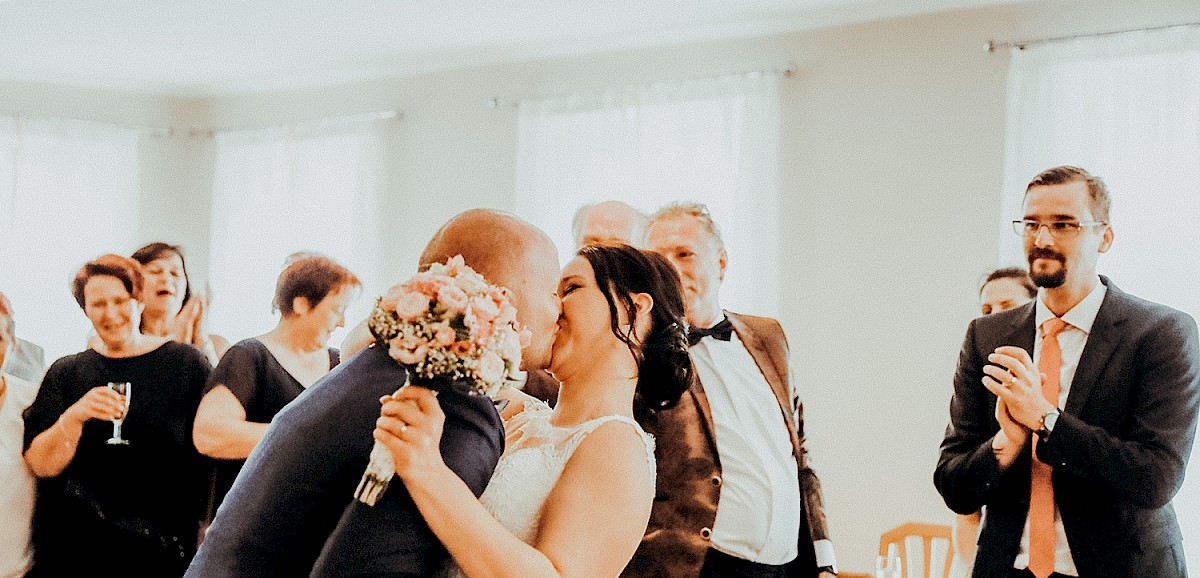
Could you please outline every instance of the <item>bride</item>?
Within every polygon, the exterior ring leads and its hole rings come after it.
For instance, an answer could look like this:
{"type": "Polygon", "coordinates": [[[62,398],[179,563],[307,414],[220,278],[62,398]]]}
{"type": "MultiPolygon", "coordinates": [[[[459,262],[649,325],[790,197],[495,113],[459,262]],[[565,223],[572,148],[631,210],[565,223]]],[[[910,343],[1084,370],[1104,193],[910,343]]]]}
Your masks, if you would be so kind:
{"type": "Polygon", "coordinates": [[[685,334],[681,285],[675,269],[661,256],[624,245],[585,246],[563,270],[558,289],[561,311],[549,370],[562,382],[559,400],[554,409],[516,392],[506,424],[506,449],[484,494],[477,501],[467,486],[444,464],[438,446],[444,417],[431,390],[409,386],[386,398],[374,436],[392,452],[398,472],[427,523],[453,556],[449,576],[486,577],[616,577],[634,554],[645,531],[654,495],[655,468],[653,442],[633,418],[636,411],[673,406],[688,385],[692,372],[685,334]]]}

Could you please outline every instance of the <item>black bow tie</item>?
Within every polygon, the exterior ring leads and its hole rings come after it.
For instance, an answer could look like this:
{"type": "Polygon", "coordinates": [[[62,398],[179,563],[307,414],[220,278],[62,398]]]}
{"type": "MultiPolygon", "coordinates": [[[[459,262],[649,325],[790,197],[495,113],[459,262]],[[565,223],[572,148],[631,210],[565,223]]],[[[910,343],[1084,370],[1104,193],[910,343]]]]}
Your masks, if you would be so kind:
{"type": "Polygon", "coordinates": [[[730,341],[732,336],[733,330],[732,324],[726,316],[722,321],[711,327],[706,329],[693,327],[689,328],[687,334],[689,345],[694,345],[700,341],[704,336],[710,336],[723,341],[730,341]]]}

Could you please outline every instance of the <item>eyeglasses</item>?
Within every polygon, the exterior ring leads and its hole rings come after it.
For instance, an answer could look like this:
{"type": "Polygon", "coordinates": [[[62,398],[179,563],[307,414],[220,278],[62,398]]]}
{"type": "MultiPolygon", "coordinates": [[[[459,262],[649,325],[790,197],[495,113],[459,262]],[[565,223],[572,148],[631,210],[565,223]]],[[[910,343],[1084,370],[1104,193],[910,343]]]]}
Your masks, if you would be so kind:
{"type": "Polygon", "coordinates": [[[1095,221],[1078,222],[1074,221],[1057,221],[1043,222],[1035,220],[1016,220],[1012,222],[1014,232],[1021,236],[1031,238],[1037,236],[1044,226],[1055,240],[1073,239],[1078,237],[1083,228],[1106,225],[1108,223],[1095,221]]]}

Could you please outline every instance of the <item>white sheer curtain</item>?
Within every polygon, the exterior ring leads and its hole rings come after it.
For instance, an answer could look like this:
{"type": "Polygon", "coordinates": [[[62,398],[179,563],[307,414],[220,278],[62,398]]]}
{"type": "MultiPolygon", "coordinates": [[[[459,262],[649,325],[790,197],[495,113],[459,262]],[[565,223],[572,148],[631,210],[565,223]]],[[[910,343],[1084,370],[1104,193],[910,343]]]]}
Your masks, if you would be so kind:
{"type": "Polygon", "coordinates": [[[0,116],[0,288],[13,302],[18,335],[44,347],[48,363],[63,355],[83,350],[92,327],[70,294],[70,281],[83,263],[105,253],[128,254],[136,242],[139,213],[139,134],[136,130],[80,121],[52,119],[13,118],[0,116]]]}
{"type": "MultiPolygon", "coordinates": [[[[316,251],[332,257],[352,271],[363,283],[363,295],[347,312],[348,326],[367,316],[379,286],[381,246],[379,207],[386,176],[386,150],[395,120],[380,120],[375,115],[305,122],[278,128],[217,133],[211,237],[210,277],[213,293],[212,330],[235,342],[273,329],[276,317],[271,307],[276,281],[286,258],[296,251],[316,251]]],[[[344,337],[344,329],[334,333],[330,346],[337,346],[344,337]]]]}
{"type": "Polygon", "coordinates": [[[730,309],[765,315],[775,314],[778,299],[777,174],[779,107],[777,74],[750,74],[609,90],[520,102],[516,196],[516,212],[546,230],[555,241],[565,262],[573,253],[571,219],[580,206],[598,201],[621,200],[650,213],[670,201],[687,200],[706,203],[723,232],[730,264],[722,294],[723,304],[730,309]]]}
{"type": "MultiPolygon", "coordinates": [[[[1111,219],[1116,236],[1112,250],[1100,260],[1100,269],[1125,291],[1181,309],[1200,319],[1200,234],[1196,233],[1200,217],[1200,28],[1187,28],[1057,43],[1014,51],[1009,81],[1008,133],[1003,221],[1019,218],[1024,185],[1041,170],[1061,164],[1079,165],[1104,179],[1114,195],[1111,219]]],[[[1200,446],[1196,446],[1190,461],[1187,479],[1174,502],[1185,537],[1189,573],[1200,574],[1200,446]]],[[[1001,259],[1020,263],[1020,241],[1006,226],[1001,259]]]]}

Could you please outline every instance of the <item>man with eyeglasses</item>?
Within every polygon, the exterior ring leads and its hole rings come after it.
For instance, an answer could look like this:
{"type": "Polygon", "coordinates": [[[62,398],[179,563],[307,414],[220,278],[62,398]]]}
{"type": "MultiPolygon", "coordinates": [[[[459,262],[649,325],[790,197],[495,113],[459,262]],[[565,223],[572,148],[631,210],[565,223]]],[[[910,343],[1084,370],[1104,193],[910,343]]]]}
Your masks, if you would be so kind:
{"type": "Polygon", "coordinates": [[[1097,272],[1098,257],[1109,250],[1115,236],[1109,221],[1109,194],[1102,181],[1080,168],[1064,166],[1042,172],[1028,185],[1023,203],[1024,217],[1013,225],[1022,238],[1033,282],[1040,287],[1038,298],[1028,305],[974,320],[968,329],[954,379],[955,394],[935,476],[936,487],[952,510],[966,514],[988,505],[972,576],[986,578],[1066,576],[1093,577],[1129,576],[1186,577],[1181,533],[1170,501],[1182,483],[1195,432],[1200,391],[1200,348],[1195,321],[1185,313],[1126,294],[1097,272]]]}

